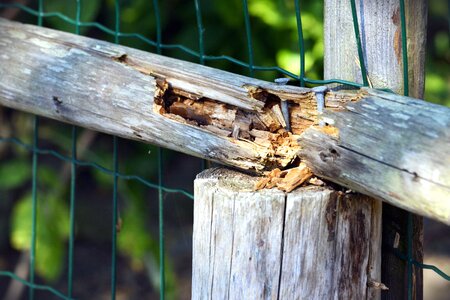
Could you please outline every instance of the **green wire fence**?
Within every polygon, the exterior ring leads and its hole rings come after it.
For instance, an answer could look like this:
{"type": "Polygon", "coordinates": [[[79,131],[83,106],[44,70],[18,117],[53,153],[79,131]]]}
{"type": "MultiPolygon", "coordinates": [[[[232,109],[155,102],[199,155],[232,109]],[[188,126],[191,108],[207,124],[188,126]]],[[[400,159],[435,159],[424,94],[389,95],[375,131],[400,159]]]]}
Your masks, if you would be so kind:
{"type": "MultiPolygon", "coordinates": [[[[94,162],[79,160],[77,156],[77,127],[72,125],[71,134],[71,155],[64,155],[54,150],[39,147],[39,135],[40,123],[39,117],[34,117],[32,144],[28,144],[15,137],[0,137],[0,143],[7,143],[15,145],[32,153],[32,185],[31,189],[32,195],[32,233],[30,249],[29,274],[29,279],[21,278],[9,271],[0,271],[0,277],[7,277],[20,282],[29,287],[29,299],[35,299],[35,290],[47,291],[60,299],[74,299],[73,285],[75,220],[75,212],[77,184],[77,167],[87,167],[95,169],[111,176],[113,183],[112,199],[111,274],[110,282],[111,288],[111,299],[115,299],[117,282],[117,225],[119,221],[118,210],[118,180],[133,180],[158,192],[160,284],[160,298],[165,299],[165,276],[164,197],[165,193],[177,193],[193,201],[193,195],[183,190],[165,187],[163,181],[162,149],[158,148],[157,159],[158,181],[154,183],[136,175],[120,173],[119,168],[118,149],[120,142],[116,136],[112,137],[113,159],[113,168],[109,169],[94,162]],[[35,276],[35,258],[37,238],[37,208],[39,204],[37,200],[37,186],[39,162],[39,156],[48,155],[71,164],[70,183],[69,229],[67,283],[67,289],[66,293],[56,290],[50,286],[37,284],[35,276]]],[[[253,77],[255,71],[275,71],[299,81],[300,86],[336,83],[355,87],[368,86],[367,73],[360,36],[359,24],[354,0],[350,0],[356,41],[363,84],[336,79],[332,80],[317,80],[306,77],[305,64],[305,47],[302,24],[300,0],[294,0],[299,52],[300,72],[295,74],[278,66],[260,66],[255,64],[251,25],[247,0],[241,0],[244,21],[247,52],[247,62],[225,55],[208,55],[205,51],[205,29],[202,18],[202,0],[193,0],[198,37],[198,51],[192,49],[181,44],[162,44],[162,35],[161,14],[158,0],[153,0],[154,21],[156,25],[156,40],[152,40],[142,34],[121,32],[120,27],[121,1],[114,0],[114,30],[97,22],[81,22],[83,0],[73,0],[76,4],[75,20],[59,12],[52,11],[48,12],[44,11],[44,0],[38,0],[37,9],[18,3],[0,4],[0,8],[16,8],[30,15],[37,17],[37,25],[42,26],[45,18],[56,17],[75,27],[75,33],[79,35],[82,27],[95,28],[113,37],[115,43],[120,43],[120,38],[132,38],[137,39],[155,48],[156,53],[161,54],[165,50],[177,49],[197,59],[200,64],[205,64],[209,61],[225,61],[248,69],[249,75],[253,77]]],[[[399,258],[406,261],[408,273],[408,299],[413,299],[413,265],[420,268],[432,270],[446,280],[450,281],[450,276],[445,273],[435,266],[420,263],[414,260],[412,254],[412,214],[408,215],[408,247],[406,255],[393,249],[399,258]]],[[[404,0],[399,0],[400,7],[404,80],[404,94],[408,96],[408,67],[405,12],[404,0]]]]}

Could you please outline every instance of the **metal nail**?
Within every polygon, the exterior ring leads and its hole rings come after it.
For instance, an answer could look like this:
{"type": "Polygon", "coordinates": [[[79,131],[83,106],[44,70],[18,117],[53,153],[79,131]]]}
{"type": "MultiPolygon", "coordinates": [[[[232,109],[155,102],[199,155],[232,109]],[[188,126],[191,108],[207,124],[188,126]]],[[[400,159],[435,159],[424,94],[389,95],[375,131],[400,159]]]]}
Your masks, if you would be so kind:
{"type": "MultiPolygon", "coordinates": [[[[286,124],[286,125],[285,129],[289,132],[291,132],[290,118],[289,113],[289,103],[286,101],[282,99],[280,104],[281,106],[281,111],[286,124]]],[[[291,80],[288,78],[276,78],[275,81],[278,85],[285,85],[291,80]]]]}
{"type": "Polygon", "coordinates": [[[328,92],[328,87],[324,86],[318,86],[311,89],[315,94],[316,96],[317,105],[317,109],[319,116],[319,126],[324,126],[325,124],[326,123],[322,120],[321,120],[320,116],[323,112],[325,107],[325,100],[324,95],[327,90],[328,92]]]}
{"type": "Polygon", "coordinates": [[[290,80],[290,78],[286,78],[282,77],[284,78],[277,78],[273,81],[276,83],[280,85],[286,85],[290,80]]]}

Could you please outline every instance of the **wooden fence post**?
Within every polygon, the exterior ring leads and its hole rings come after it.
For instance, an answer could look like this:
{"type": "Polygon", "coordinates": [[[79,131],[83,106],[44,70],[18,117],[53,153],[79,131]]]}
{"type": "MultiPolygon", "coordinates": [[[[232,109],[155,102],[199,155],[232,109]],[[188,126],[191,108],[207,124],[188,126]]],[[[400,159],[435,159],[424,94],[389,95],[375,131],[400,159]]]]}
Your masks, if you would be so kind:
{"type": "Polygon", "coordinates": [[[276,189],[252,191],[258,178],[225,168],[213,168],[200,173],[195,181],[193,254],[192,299],[328,299],[332,298],[353,299],[374,299],[378,293],[380,273],[379,251],[381,239],[381,221],[380,216],[381,203],[363,195],[336,190],[330,187],[307,186],[286,194],[276,189]]]}
{"type": "MultiPolygon", "coordinates": [[[[399,94],[404,93],[400,0],[357,0],[356,4],[360,29],[360,34],[368,80],[375,88],[389,88],[399,94]]],[[[361,71],[353,25],[350,1],[325,0],[325,50],[325,78],[337,78],[352,81],[362,82],[361,71]]],[[[407,254],[407,212],[387,204],[383,204],[383,221],[382,282],[388,286],[390,290],[382,294],[382,299],[407,299],[407,293],[407,276],[407,262],[398,258],[393,251],[395,245],[403,254],[407,254]]],[[[417,98],[423,98],[427,8],[426,1],[418,0],[405,0],[405,9],[407,38],[408,60],[409,96],[417,98]]],[[[413,258],[422,263],[423,255],[423,222],[421,217],[413,216],[413,258]]],[[[414,272],[412,278],[412,299],[422,299],[422,269],[414,267],[414,272]]]]}

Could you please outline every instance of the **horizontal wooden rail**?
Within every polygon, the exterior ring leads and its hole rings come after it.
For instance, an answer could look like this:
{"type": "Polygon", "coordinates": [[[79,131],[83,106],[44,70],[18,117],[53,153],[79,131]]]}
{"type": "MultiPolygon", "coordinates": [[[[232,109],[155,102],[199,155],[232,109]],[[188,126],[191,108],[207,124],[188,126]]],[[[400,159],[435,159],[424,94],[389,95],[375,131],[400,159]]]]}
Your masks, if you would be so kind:
{"type": "Polygon", "coordinates": [[[329,91],[325,93],[325,101],[323,109],[317,103],[320,98],[312,89],[280,85],[97,40],[35,26],[0,20],[0,104],[5,106],[130,139],[139,140],[258,173],[297,166],[303,161],[316,174],[352,189],[381,199],[410,211],[450,224],[450,109],[423,101],[369,89],[357,91],[329,91]],[[288,102],[290,133],[286,129],[286,119],[283,115],[283,102],[288,102]]]}

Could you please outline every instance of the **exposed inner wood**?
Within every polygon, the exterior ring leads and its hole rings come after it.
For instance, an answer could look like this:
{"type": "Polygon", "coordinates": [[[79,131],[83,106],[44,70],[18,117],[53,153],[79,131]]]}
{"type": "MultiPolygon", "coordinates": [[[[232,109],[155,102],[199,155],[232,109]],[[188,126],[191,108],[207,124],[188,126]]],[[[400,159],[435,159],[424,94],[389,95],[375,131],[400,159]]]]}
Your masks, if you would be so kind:
{"type": "Polygon", "coordinates": [[[286,192],[290,192],[299,186],[306,182],[312,185],[316,185],[317,181],[312,182],[310,183],[306,181],[313,176],[312,171],[304,163],[300,163],[298,167],[291,168],[287,170],[282,171],[278,168],[271,171],[264,177],[260,178],[255,185],[254,190],[260,190],[266,188],[272,188],[277,187],[277,188],[286,192]]]}
{"type": "MultiPolygon", "coordinates": [[[[205,97],[182,89],[173,87],[167,79],[157,77],[155,97],[153,108],[154,112],[175,121],[202,129],[232,140],[236,142],[241,142],[258,145],[268,150],[262,158],[267,166],[285,169],[298,167],[300,163],[297,157],[297,152],[301,149],[298,141],[301,133],[311,126],[317,126],[324,132],[334,137],[338,137],[338,129],[325,122],[325,126],[319,127],[318,122],[319,118],[316,106],[316,98],[314,93],[308,92],[299,97],[298,91],[294,94],[289,92],[289,86],[276,89],[265,89],[255,86],[246,85],[249,96],[264,103],[263,109],[257,110],[248,110],[205,97]],[[292,132],[286,131],[286,123],[280,108],[282,100],[289,103],[290,122],[292,132]]],[[[362,97],[360,93],[349,92],[336,94],[331,92],[326,95],[326,107],[332,110],[343,110],[346,102],[358,100],[362,97]]],[[[293,187],[284,187],[283,190],[291,190],[293,187]]],[[[301,183],[296,182],[294,188],[301,183]]]]}

